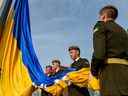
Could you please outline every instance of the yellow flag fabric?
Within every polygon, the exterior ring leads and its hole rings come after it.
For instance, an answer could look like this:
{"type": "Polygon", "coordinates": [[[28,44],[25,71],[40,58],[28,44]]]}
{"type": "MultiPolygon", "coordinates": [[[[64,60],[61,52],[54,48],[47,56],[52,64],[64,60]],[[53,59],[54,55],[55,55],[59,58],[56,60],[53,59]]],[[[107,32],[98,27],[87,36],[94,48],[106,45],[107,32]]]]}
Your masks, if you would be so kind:
{"type": "Polygon", "coordinates": [[[79,86],[80,87],[87,87],[88,86],[88,82],[90,70],[90,68],[82,68],[81,70],[70,72],[67,76],[70,81],[75,85],[79,86]]]}
{"type": "Polygon", "coordinates": [[[58,81],[58,82],[53,85],[46,88],[44,90],[50,93],[54,96],[61,96],[61,95],[64,91],[64,94],[67,94],[68,90],[68,86],[65,81],[61,80],[58,81]]]}
{"type": "Polygon", "coordinates": [[[90,76],[88,85],[88,89],[89,88],[95,91],[99,91],[100,89],[100,83],[99,79],[98,79],[95,77],[91,75],[90,76]]]}
{"type": "Polygon", "coordinates": [[[5,26],[3,30],[3,33],[0,44],[0,66],[1,70],[0,81],[0,96],[26,96],[22,93],[26,93],[26,95],[27,96],[31,96],[30,94],[33,92],[30,92],[32,87],[32,83],[28,73],[27,69],[24,65],[22,61],[22,54],[18,48],[17,46],[17,42],[15,38],[14,39],[12,32],[13,34],[13,27],[14,23],[13,16],[13,9],[11,8],[7,18],[5,26]]]}

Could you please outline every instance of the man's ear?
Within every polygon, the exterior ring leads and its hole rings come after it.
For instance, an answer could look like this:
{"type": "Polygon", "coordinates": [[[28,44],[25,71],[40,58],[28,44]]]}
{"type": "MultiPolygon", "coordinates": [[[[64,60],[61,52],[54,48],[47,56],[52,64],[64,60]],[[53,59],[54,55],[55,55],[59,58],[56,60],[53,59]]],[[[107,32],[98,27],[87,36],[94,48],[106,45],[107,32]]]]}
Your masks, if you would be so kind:
{"type": "Polygon", "coordinates": [[[105,21],[107,17],[107,15],[105,13],[102,17],[102,20],[105,21]]]}
{"type": "Polygon", "coordinates": [[[77,50],[77,54],[79,57],[80,54],[77,50]]]}
{"type": "Polygon", "coordinates": [[[104,21],[106,22],[108,18],[108,16],[106,12],[103,17],[104,21]]]}

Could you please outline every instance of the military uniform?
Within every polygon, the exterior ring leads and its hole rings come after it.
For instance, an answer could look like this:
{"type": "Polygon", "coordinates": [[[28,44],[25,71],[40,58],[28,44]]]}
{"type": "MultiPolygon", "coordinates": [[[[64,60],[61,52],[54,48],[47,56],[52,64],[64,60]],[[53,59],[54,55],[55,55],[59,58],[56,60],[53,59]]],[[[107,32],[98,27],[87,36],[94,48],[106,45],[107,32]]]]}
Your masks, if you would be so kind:
{"type": "Polygon", "coordinates": [[[103,22],[100,21],[96,23],[95,28],[94,26],[93,41],[94,52],[93,54],[91,66],[91,71],[93,75],[100,79],[100,83],[101,91],[102,96],[128,96],[128,33],[119,25],[112,20],[111,21],[103,22]]]}
{"type": "Polygon", "coordinates": [[[71,65],[71,67],[77,69],[75,70],[79,70],[83,68],[88,68],[89,67],[89,63],[87,59],[83,58],[79,58],[78,60],[73,62],[71,65]]]}
{"type": "MultiPolygon", "coordinates": [[[[81,88],[73,84],[69,86],[69,96],[79,96],[77,95],[82,96],[90,96],[87,88],[86,87],[82,88],[84,87],[81,88]]],[[[71,68],[75,68],[77,71],[83,68],[89,68],[89,63],[87,59],[83,58],[80,58],[76,61],[75,61],[71,64],[71,68]]]]}

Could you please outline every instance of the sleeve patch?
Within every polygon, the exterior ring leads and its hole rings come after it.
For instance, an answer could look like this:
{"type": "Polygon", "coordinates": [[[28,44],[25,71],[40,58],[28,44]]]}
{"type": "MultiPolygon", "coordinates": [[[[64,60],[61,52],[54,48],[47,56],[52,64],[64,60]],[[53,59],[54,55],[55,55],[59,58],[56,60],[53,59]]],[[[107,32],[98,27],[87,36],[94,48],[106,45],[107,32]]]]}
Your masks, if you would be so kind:
{"type": "Polygon", "coordinates": [[[94,33],[98,31],[99,29],[100,28],[95,28],[94,31],[94,33]]]}

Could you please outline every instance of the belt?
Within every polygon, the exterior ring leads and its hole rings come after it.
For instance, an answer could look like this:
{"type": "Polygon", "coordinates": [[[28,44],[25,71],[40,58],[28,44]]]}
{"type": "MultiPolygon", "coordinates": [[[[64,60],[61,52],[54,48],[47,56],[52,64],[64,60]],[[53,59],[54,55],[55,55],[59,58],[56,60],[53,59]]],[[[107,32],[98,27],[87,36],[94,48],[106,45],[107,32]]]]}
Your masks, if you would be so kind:
{"type": "Polygon", "coordinates": [[[124,59],[116,58],[108,58],[107,60],[107,64],[117,64],[128,65],[128,60],[124,59]]]}

